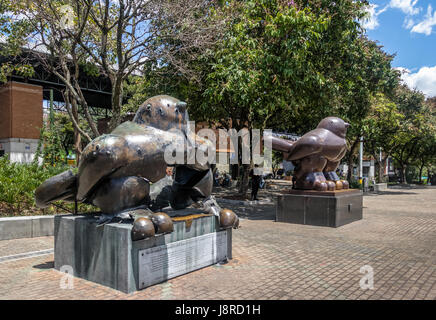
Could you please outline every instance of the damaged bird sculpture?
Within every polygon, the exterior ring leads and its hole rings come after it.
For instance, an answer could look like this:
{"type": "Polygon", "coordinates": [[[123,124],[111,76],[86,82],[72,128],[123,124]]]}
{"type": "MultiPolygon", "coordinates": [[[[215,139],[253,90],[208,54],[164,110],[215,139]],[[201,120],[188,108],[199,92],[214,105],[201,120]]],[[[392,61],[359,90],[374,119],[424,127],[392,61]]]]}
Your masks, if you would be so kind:
{"type": "Polygon", "coordinates": [[[70,170],[48,179],[35,190],[36,205],[44,207],[57,200],[74,201],[95,205],[101,209],[100,224],[116,220],[133,219],[132,240],[138,240],[150,237],[156,234],[172,232],[174,227],[171,219],[166,213],[161,212],[162,208],[170,206],[175,210],[195,206],[210,214],[218,216],[223,228],[238,227],[239,219],[233,211],[220,208],[211,194],[213,182],[210,162],[201,163],[195,160],[192,164],[173,164],[176,170],[174,181],[166,176],[167,163],[165,159],[166,149],[176,141],[183,141],[184,157],[192,150],[212,148],[210,141],[202,139],[189,129],[188,123],[189,118],[185,103],[167,95],[159,95],[146,100],[139,108],[133,120],[122,123],[109,134],[101,135],[88,144],[81,155],[77,174],[73,174],[70,170]]]}

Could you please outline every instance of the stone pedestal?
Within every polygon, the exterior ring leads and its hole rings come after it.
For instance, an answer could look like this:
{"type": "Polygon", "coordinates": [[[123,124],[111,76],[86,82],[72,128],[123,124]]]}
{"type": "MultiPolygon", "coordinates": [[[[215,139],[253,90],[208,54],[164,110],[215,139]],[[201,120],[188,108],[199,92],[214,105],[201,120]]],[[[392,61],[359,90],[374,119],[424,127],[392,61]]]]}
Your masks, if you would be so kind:
{"type": "Polygon", "coordinates": [[[377,193],[388,191],[387,183],[378,183],[374,185],[374,191],[377,193]]]}
{"type": "Polygon", "coordinates": [[[276,212],[276,222],[284,222],[320,226],[337,227],[362,219],[363,196],[361,190],[351,189],[346,190],[332,191],[323,192],[308,190],[292,190],[285,194],[279,195],[277,199],[276,212]]]}
{"type": "Polygon", "coordinates": [[[232,258],[232,229],[220,230],[217,217],[209,215],[194,215],[191,219],[187,217],[174,219],[174,230],[171,234],[161,235],[138,241],[131,241],[131,223],[112,223],[97,227],[97,216],[89,215],[64,215],[55,217],[55,270],[72,270],[74,276],[86,279],[128,293],[165,281],[168,279],[232,258]]]}

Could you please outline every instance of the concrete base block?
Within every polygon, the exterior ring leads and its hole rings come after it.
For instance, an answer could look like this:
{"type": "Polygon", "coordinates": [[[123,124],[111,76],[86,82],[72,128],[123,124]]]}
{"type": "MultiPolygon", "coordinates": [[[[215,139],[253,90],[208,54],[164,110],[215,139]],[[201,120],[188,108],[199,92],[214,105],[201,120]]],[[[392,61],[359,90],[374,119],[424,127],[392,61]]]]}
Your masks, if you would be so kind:
{"type": "Polygon", "coordinates": [[[0,240],[6,240],[22,238],[27,238],[47,236],[52,236],[54,229],[54,216],[50,215],[51,216],[34,216],[12,217],[0,218],[0,240]]]}
{"type": "Polygon", "coordinates": [[[148,239],[136,241],[131,240],[132,223],[112,223],[97,227],[97,217],[92,215],[69,215],[55,217],[55,269],[63,271],[71,270],[74,276],[86,279],[127,293],[135,291],[185,273],[231,258],[231,229],[220,230],[217,217],[209,215],[174,222],[174,231],[168,234],[155,236],[148,239]],[[208,246],[215,252],[222,252],[225,245],[225,257],[218,256],[214,259],[202,259],[203,264],[198,265],[194,264],[200,255],[208,254],[208,252],[200,252],[197,244],[201,247],[208,246]],[[144,271],[151,267],[147,263],[155,265],[157,261],[168,269],[155,278],[152,273],[145,273],[148,279],[144,280],[144,271]],[[172,272],[169,265],[192,264],[172,272]],[[206,238],[208,234],[212,240],[203,243],[201,237],[206,238]],[[222,241],[223,233],[225,233],[226,241],[222,241]],[[220,238],[221,240],[214,242],[213,238],[220,238]],[[182,251],[186,253],[180,257],[182,251]],[[180,247],[175,250],[174,246],[180,247]],[[149,255],[144,258],[143,254],[149,255]]]}
{"type": "Polygon", "coordinates": [[[378,183],[374,185],[374,192],[383,192],[388,190],[387,183],[378,183]]]}
{"type": "Polygon", "coordinates": [[[8,138],[0,139],[0,153],[4,153],[9,155],[10,162],[26,163],[30,163],[33,161],[37,148],[39,139],[8,138]]]}
{"type": "Polygon", "coordinates": [[[277,199],[276,212],[276,221],[280,222],[284,222],[320,226],[337,227],[362,219],[363,197],[361,190],[350,189],[344,190],[328,192],[320,192],[309,190],[293,190],[287,194],[279,195],[277,199]]]}

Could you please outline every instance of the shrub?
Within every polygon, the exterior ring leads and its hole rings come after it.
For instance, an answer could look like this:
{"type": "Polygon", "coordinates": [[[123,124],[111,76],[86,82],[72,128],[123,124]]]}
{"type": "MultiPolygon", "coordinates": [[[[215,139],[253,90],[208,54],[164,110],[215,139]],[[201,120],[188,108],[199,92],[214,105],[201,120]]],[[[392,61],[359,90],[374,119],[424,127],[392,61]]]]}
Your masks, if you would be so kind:
{"type": "MultiPolygon", "coordinates": [[[[69,169],[69,167],[63,164],[52,166],[39,166],[36,164],[27,164],[13,163],[9,161],[8,157],[0,157],[0,215],[17,215],[40,214],[50,214],[61,211],[55,207],[51,206],[46,209],[40,209],[35,206],[34,193],[35,189],[45,180],[50,177],[69,169]]],[[[80,204],[80,212],[91,211],[93,207],[80,204]]],[[[61,203],[61,206],[73,212],[74,204],[61,203]]],[[[64,213],[67,210],[61,209],[64,213]]],[[[56,203],[58,206],[61,202],[56,203]]]]}
{"type": "Polygon", "coordinates": [[[351,178],[349,181],[349,188],[352,189],[361,189],[363,188],[362,184],[360,184],[359,180],[355,179],[356,178],[351,178]]]}

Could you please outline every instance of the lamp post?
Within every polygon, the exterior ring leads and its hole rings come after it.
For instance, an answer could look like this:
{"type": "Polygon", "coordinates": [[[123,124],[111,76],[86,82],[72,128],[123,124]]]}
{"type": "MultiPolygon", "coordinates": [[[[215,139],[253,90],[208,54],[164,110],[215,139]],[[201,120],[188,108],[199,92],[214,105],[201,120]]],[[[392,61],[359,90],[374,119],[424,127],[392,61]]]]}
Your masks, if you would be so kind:
{"type": "Polygon", "coordinates": [[[53,127],[54,119],[53,100],[53,89],[50,89],[50,101],[49,114],[50,128],[52,131],[53,127]]]}
{"type": "Polygon", "coordinates": [[[359,183],[362,184],[363,182],[363,136],[361,136],[360,139],[359,159],[359,183]]]}

